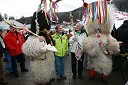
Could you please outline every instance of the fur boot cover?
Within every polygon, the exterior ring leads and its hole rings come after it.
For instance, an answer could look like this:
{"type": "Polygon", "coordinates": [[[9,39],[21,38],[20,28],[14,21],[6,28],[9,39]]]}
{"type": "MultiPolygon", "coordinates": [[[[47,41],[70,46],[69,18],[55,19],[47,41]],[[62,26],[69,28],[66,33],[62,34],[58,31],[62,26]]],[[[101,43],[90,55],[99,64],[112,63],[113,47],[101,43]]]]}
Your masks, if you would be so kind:
{"type": "Polygon", "coordinates": [[[52,52],[46,49],[48,48],[46,44],[44,42],[40,42],[38,38],[34,36],[30,36],[27,40],[23,45],[22,50],[23,48],[23,53],[27,55],[31,60],[30,65],[31,72],[33,73],[34,78],[33,78],[35,83],[38,85],[39,84],[44,84],[48,83],[53,79],[55,78],[55,74],[54,61],[54,56],[53,52],[52,52]]]}

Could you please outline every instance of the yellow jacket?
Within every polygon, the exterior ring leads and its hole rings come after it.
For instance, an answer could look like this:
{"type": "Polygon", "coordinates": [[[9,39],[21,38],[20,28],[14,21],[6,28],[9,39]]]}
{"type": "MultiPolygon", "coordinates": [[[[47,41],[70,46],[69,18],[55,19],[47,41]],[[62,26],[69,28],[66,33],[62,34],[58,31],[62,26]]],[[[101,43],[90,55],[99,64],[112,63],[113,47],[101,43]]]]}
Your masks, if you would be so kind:
{"type": "Polygon", "coordinates": [[[55,46],[58,51],[59,52],[55,52],[55,55],[61,57],[65,56],[66,52],[67,54],[68,48],[68,39],[66,34],[64,34],[60,35],[56,33],[52,35],[53,40],[55,44],[55,46]]]}

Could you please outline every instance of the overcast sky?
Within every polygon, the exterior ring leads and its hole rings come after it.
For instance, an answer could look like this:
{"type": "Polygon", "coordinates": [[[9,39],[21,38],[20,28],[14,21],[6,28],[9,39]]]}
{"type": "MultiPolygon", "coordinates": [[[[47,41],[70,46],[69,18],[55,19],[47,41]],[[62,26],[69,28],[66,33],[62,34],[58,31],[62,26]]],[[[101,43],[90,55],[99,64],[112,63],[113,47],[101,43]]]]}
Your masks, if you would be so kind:
{"type": "MultiPolygon", "coordinates": [[[[19,18],[23,15],[25,17],[32,16],[34,12],[35,11],[36,11],[41,0],[0,0],[0,12],[2,15],[6,13],[8,16],[14,16],[15,18],[19,18]]],[[[63,0],[58,3],[59,8],[58,6],[58,11],[61,12],[72,11],[72,10],[77,8],[83,5],[83,4],[82,0],[63,0]]],[[[89,0],[85,0],[85,1],[89,1],[89,0]]],[[[90,1],[94,1],[92,0],[90,0],[90,1]]],[[[46,0],[48,1],[50,0],[46,0]]]]}

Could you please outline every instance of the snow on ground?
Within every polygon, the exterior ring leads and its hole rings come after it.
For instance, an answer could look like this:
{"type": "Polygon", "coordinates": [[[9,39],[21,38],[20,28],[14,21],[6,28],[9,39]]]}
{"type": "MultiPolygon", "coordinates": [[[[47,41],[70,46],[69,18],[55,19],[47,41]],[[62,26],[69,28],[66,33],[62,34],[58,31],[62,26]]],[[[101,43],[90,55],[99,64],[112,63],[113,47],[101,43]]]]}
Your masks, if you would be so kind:
{"type": "Polygon", "coordinates": [[[116,16],[115,25],[116,29],[117,29],[122,25],[124,20],[128,20],[128,13],[117,11],[115,11],[115,18],[116,16]]]}

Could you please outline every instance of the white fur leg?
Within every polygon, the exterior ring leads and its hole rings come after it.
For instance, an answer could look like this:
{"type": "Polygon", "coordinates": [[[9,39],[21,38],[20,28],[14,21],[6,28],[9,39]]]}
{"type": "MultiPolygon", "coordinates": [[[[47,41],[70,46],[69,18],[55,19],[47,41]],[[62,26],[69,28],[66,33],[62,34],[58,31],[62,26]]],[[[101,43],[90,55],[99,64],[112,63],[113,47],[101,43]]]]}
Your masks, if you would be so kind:
{"type": "Polygon", "coordinates": [[[53,55],[53,53],[49,53],[45,54],[47,55],[46,59],[42,60],[36,59],[30,62],[32,63],[30,63],[32,74],[33,72],[34,78],[33,79],[35,83],[39,83],[44,84],[49,83],[51,79],[55,78],[55,74],[54,63],[54,58],[55,57],[50,55],[52,54],[53,55]]]}

